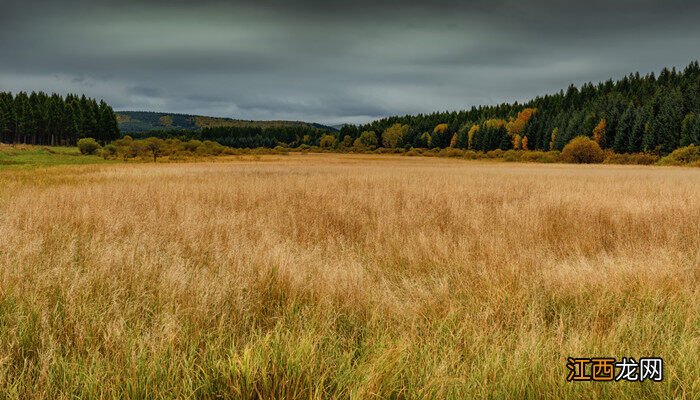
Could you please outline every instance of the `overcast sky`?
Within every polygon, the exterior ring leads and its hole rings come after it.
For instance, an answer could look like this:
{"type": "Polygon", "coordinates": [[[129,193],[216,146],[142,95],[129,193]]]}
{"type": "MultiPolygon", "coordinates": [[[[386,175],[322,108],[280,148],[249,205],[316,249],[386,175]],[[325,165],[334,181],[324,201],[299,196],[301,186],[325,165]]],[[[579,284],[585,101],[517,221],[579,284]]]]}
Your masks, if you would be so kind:
{"type": "Polygon", "coordinates": [[[700,2],[673,0],[577,1],[437,1],[427,2],[360,0],[338,2],[315,0],[294,1],[152,0],[147,1],[85,0],[50,1],[0,0],[0,91],[76,92],[107,100],[115,109],[175,112],[247,119],[285,119],[327,123],[363,122],[389,115],[463,109],[476,105],[525,100],[575,84],[621,77],[631,71],[656,72],[665,66],[681,67],[700,57],[700,2]]]}

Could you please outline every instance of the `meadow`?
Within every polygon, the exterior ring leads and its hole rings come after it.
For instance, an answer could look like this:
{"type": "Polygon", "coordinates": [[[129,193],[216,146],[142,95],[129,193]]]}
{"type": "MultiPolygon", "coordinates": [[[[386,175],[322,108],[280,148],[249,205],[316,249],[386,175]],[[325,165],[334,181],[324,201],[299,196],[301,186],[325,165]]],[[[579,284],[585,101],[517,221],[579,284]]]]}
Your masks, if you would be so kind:
{"type": "Polygon", "coordinates": [[[359,399],[580,398],[700,398],[700,169],[678,167],[501,163],[442,158],[325,154],[294,154],[287,156],[243,156],[199,163],[124,163],[0,169],[0,399],[121,398],[359,399]],[[664,357],[664,382],[567,382],[566,357],[664,357]]]}
{"type": "Polygon", "coordinates": [[[0,144],[0,170],[9,168],[27,168],[46,167],[60,165],[78,165],[113,162],[113,160],[106,160],[96,155],[84,155],[79,152],[78,148],[73,147],[16,145],[0,144]]]}

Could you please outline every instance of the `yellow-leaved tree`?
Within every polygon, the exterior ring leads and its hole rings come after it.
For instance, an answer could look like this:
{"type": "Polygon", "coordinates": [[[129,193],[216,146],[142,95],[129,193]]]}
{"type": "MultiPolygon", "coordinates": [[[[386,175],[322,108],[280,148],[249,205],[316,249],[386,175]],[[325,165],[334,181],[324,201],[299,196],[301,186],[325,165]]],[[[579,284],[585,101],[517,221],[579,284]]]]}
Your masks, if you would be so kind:
{"type": "Polygon", "coordinates": [[[513,149],[515,150],[519,150],[521,147],[522,139],[520,135],[518,134],[514,134],[512,138],[513,144],[513,149]]]}
{"type": "Polygon", "coordinates": [[[559,131],[559,129],[558,128],[554,128],[551,134],[551,136],[549,146],[550,150],[553,150],[554,148],[554,144],[558,135],[559,131]]]}
{"type": "Polygon", "coordinates": [[[533,108],[526,108],[519,112],[516,118],[509,121],[506,127],[508,132],[510,136],[520,135],[521,137],[525,127],[532,117],[536,113],[537,109],[533,108]]]}
{"type": "Polygon", "coordinates": [[[458,136],[457,133],[454,133],[450,141],[450,146],[448,147],[455,148],[457,145],[458,136]]]}
{"type": "Polygon", "coordinates": [[[471,150],[472,147],[472,143],[474,135],[479,131],[480,127],[477,123],[470,128],[470,129],[468,133],[468,146],[471,150]]]}
{"type": "Polygon", "coordinates": [[[447,132],[449,128],[449,125],[445,123],[440,123],[442,124],[438,124],[434,129],[434,133],[443,134],[447,132]]]}
{"type": "Polygon", "coordinates": [[[606,121],[605,119],[601,119],[597,126],[593,129],[593,137],[596,142],[600,145],[602,145],[602,143],[605,137],[606,131],[606,121]]]}
{"type": "Polygon", "coordinates": [[[382,145],[386,148],[394,148],[399,147],[403,144],[403,140],[405,136],[409,130],[409,126],[396,123],[386,129],[382,135],[382,145]]]}

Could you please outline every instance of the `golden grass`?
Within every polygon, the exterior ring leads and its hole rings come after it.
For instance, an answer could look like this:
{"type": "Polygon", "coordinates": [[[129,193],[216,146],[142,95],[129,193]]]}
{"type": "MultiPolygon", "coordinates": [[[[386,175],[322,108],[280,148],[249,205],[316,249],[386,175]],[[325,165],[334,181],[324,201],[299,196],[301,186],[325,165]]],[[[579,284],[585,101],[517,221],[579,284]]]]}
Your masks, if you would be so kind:
{"type": "Polygon", "coordinates": [[[0,172],[0,387],[5,398],[457,398],[700,398],[700,170],[683,168],[501,164],[436,159],[341,155],[294,155],[286,157],[267,156],[223,163],[97,165],[0,172]],[[665,380],[661,383],[566,383],[566,356],[665,357],[665,380]]]}

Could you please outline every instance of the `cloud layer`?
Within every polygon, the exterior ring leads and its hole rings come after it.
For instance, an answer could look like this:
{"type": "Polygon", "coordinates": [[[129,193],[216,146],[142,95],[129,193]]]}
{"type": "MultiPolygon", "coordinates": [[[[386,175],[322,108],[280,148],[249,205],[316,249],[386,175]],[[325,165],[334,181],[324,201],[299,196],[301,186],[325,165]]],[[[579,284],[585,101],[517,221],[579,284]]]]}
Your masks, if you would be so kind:
{"type": "Polygon", "coordinates": [[[36,90],[85,93],[109,101],[116,109],[180,112],[249,119],[291,119],[329,123],[362,122],[388,115],[461,109],[477,105],[526,99],[561,89],[568,85],[619,77],[631,71],[652,72],[667,66],[680,67],[700,57],[696,50],[700,37],[700,5],[690,1],[623,0],[614,2],[507,1],[435,2],[377,1],[336,2],[311,0],[301,1],[106,1],[70,0],[61,2],[4,0],[0,17],[0,90],[36,90]]]}

